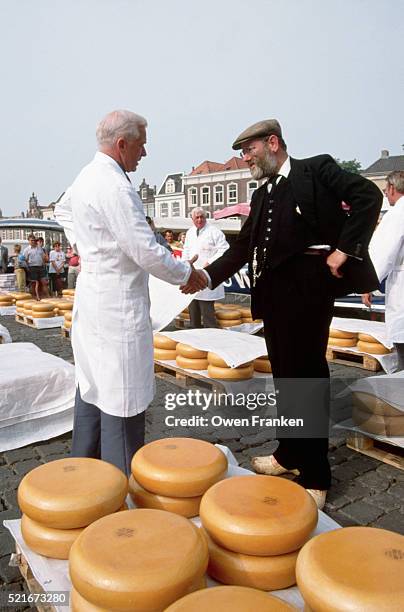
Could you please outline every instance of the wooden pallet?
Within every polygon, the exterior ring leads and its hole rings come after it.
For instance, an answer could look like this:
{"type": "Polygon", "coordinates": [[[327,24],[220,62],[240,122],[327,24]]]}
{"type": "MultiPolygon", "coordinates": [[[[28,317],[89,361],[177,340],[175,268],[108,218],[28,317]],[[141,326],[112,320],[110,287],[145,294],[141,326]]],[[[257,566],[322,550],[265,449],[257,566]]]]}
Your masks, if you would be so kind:
{"type": "Polygon", "coordinates": [[[379,460],[383,462],[399,469],[404,470],[404,448],[389,443],[355,431],[350,431],[347,437],[346,443],[347,447],[363,454],[379,460]]]}
{"type": "Polygon", "coordinates": [[[182,388],[186,388],[197,385],[205,386],[212,390],[216,389],[222,393],[226,390],[220,381],[209,379],[195,372],[190,371],[168,363],[168,362],[158,360],[154,360],[154,369],[156,377],[173,383],[182,388]]]}
{"type": "MultiPolygon", "coordinates": [[[[17,566],[23,578],[29,592],[35,595],[40,594],[45,594],[46,592],[35,578],[30,567],[28,562],[19,548],[16,544],[16,553],[13,557],[13,565],[17,566]]],[[[56,607],[52,605],[36,603],[31,606],[39,612],[56,612],[56,607]]],[[[65,610],[69,610],[67,606],[65,610]]]]}
{"type": "Polygon", "coordinates": [[[176,317],[174,321],[174,324],[177,329],[185,329],[189,327],[190,325],[190,320],[188,319],[183,319],[179,317],[176,317]]]}
{"type": "Polygon", "coordinates": [[[381,365],[377,359],[369,355],[362,353],[345,352],[343,348],[332,348],[327,348],[326,357],[327,361],[334,363],[365,369],[369,371],[376,372],[382,369],[381,365]]]}
{"type": "Polygon", "coordinates": [[[71,339],[71,328],[65,328],[63,325],[61,328],[61,334],[64,338],[71,339]]]}

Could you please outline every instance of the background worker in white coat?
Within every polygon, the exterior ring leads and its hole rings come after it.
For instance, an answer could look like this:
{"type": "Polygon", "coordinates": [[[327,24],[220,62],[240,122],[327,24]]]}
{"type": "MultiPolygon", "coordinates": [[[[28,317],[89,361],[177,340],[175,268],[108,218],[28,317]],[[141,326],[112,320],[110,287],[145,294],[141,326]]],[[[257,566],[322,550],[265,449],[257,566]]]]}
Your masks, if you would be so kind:
{"type": "Polygon", "coordinates": [[[153,361],[152,329],[149,312],[148,273],[172,284],[182,285],[189,279],[199,290],[206,285],[201,272],[194,271],[189,262],[175,260],[167,249],[157,243],[153,232],[146,221],[142,203],[125,172],[135,171],[141,158],[146,155],[146,119],[128,111],[114,111],[106,116],[97,127],[99,150],[92,161],[84,167],[55,210],[56,219],[64,226],[69,243],[76,246],[81,258],[81,272],[77,281],[73,314],[72,343],[76,369],[77,390],[74,415],[72,455],[99,458],[116,465],[129,475],[131,458],[138,448],[144,444],[145,410],[153,398],[155,389],[153,361]]]}
{"type": "MultiPolygon", "coordinates": [[[[186,233],[185,241],[182,254],[182,260],[189,260],[197,254],[198,258],[195,264],[195,268],[203,268],[217,259],[230,247],[223,232],[208,222],[206,216],[206,211],[202,208],[195,208],[191,214],[193,225],[186,233]]],[[[207,288],[196,294],[195,299],[189,304],[190,324],[192,328],[201,328],[203,319],[203,327],[208,328],[215,328],[219,327],[216,320],[214,305],[215,300],[219,300],[224,298],[224,289],[222,284],[213,290],[207,288]]]]}
{"type": "MultiPolygon", "coordinates": [[[[389,341],[393,342],[398,354],[398,370],[404,370],[404,171],[393,171],[386,179],[385,194],[392,208],[384,215],[371,240],[369,247],[369,252],[380,282],[386,278],[385,316],[387,337],[389,341]]],[[[368,293],[362,296],[363,303],[370,307],[372,295],[368,293]]]]}

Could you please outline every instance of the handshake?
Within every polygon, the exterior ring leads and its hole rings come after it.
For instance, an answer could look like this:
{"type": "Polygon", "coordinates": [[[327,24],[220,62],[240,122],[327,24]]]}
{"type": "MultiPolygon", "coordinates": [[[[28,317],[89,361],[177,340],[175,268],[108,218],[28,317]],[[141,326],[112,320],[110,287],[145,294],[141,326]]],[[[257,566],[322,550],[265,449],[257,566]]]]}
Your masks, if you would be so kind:
{"type": "Polygon", "coordinates": [[[181,292],[185,294],[193,294],[208,287],[208,279],[205,273],[201,270],[197,270],[193,267],[193,263],[197,260],[198,256],[199,255],[195,255],[189,262],[191,266],[191,274],[186,284],[180,287],[181,292]]]}

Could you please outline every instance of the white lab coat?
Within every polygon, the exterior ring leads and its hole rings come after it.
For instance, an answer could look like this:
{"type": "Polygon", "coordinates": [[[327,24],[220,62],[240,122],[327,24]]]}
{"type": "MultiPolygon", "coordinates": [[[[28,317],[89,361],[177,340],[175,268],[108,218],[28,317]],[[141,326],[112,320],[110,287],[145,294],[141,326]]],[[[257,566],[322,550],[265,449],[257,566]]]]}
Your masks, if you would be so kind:
{"type": "Polygon", "coordinates": [[[190,273],[190,264],[175,259],[169,251],[157,243],[154,235],[146,221],[141,200],[118,164],[109,156],[98,152],[93,161],[84,168],[55,209],[55,218],[64,226],[68,240],[77,246],[81,259],[81,272],[78,277],[73,314],[72,343],[76,368],[76,378],[82,398],[110,415],[128,417],[144,411],[153,398],[155,389],[153,365],[153,348],[151,323],[149,313],[148,273],[170,283],[179,285],[186,282],[190,273]]]}
{"type": "Polygon", "coordinates": [[[404,195],[385,214],[372,237],[369,247],[370,255],[380,282],[387,277],[386,284],[385,316],[387,337],[391,342],[404,343],[404,195]]]}
{"type": "MultiPolygon", "coordinates": [[[[229,247],[228,243],[223,232],[212,225],[207,221],[205,225],[200,231],[197,237],[197,229],[194,225],[187,231],[182,254],[182,260],[190,260],[194,255],[198,255],[198,258],[194,265],[195,268],[204,268],[209,263],[211,263],[220,257],[229,247]]],[[[206,301],[212,301],[224,298],[224,289],[222,284],[212,290],[207,288],[195,294],[194,299],[206,301]]]]}

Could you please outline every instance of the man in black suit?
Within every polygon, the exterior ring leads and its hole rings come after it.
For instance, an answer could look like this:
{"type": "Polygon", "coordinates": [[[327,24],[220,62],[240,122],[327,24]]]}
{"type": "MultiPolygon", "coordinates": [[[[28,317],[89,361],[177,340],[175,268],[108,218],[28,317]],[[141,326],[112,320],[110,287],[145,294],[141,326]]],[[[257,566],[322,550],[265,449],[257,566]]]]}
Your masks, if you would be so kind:
{"type": "Polygon", "coordinates": [[[8,251],[7,247],[6,247],[1,244],[2,240],[0,236],[0,273],[7,273],[8,259],[8,251]]]}
{"type": "Polygon", "coordinates": [[[327,456],[328,441],[329,371],[325,355],[335,297],[352,292],[363,293],[365,288],[377,288],[378,281],[367,251],[368,244],[376,225],[382,201],[382,194],[374,184],[360,176],[343,171],[330,155],[321,155],[299,161],[289,157],[278,120],[265,120],[250,126],[234,141],[233,150],[242,149],[243,159],[248,163],[254,180],[269,179],[253,193],[250,214],[237,239],[226,253],[205,269],[213,289],[248,262],[251,287],[251,306],[253,318],[263,318],[266,343],[278,394],[277,409],[286,416],[303,416],[308,426],[301,432],[288,436],[288,430],[278,430],[279,446],[273,456],[253,458],[253,467],[257,472],[274,475],[290,472],[298,474],[298,482],[308,490],[321,509],[332,478],[327,456]]]}

